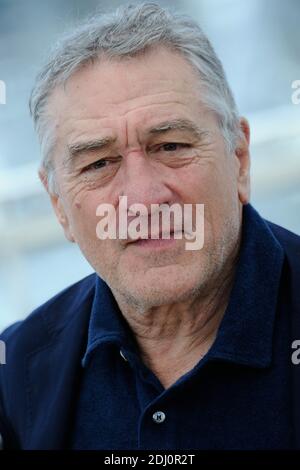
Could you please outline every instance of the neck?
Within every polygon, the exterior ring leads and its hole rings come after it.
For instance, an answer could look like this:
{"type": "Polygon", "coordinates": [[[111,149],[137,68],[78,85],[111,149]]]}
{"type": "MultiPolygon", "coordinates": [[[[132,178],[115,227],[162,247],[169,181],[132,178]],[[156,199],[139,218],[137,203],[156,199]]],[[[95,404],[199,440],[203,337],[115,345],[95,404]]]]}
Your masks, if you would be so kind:
{"type": "Polygon", "coordinates": [[[215,339],[218,329],[227,307],[234,277],[234,271],[235,262],[233,262],[228,269],[212,282],[213,286],[209,289],[205,288],[205,295],[198,294],[195,298],[186,302],[175,303],[167,305],[154,306],[141,312],[117,295],[116,299],[122,312],[134,334],[144,363],[154,372],[162,384],[166,388],[173,384],[182,375],[192,369],[209,350],[215,339]]]}

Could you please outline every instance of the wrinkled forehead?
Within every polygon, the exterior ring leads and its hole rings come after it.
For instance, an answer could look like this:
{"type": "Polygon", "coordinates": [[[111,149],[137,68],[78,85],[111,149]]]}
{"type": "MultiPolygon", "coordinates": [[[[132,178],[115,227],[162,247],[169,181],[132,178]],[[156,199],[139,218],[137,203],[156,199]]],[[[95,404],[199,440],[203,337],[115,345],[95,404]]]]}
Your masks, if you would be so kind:
{"type": "Polygon", "coordinates": [[[181,100],[186,101],[195,101],[203,93],[199,76],[188,61],[180,54],[163,47],[159,47],[133,57],[126,57],[109,59],[103,56],[96,61],[86,64],[78,70],[62,85],[56,87],[49,100],[48,109],[51,116],[55,118],[64,118],[65,114],[74,113],[81,115],[91,113],[112,112],[116,110],[126,112],[134,108],[140,100],[145,107],[153,102],[163,103],[181,100]]]}

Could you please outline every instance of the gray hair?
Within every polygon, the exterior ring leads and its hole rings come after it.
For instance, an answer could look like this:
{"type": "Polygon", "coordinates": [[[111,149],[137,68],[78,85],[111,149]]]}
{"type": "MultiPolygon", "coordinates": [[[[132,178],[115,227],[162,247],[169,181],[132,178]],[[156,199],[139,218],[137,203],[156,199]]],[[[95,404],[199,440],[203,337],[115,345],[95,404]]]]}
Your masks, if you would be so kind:
{"type": "Polygon", "coordinates": [[[234,98],[230,89],[221,63],[208,39],[197,23],[187,16],[169,11],[154,3],[143,3],[136,5],[129,5],[118,8],[115,12],[95,15],[61,38],[54,48],[49,59],[38,75],[30,99],[30,110],[41,145],[42,157],[42,167],[46,171],[49,188],[54,191],[55,184],[53,174],[52,154],[55,147],[55,133],[47,115],[47,105],[50,95],[57,86],[65,83],[71,75],[88,63],[92,63],[103,56],[111,58],[133,57],[154,46],[162,45],[180,53],[192,66],[196,70],[205,91],[204,103],[216,113],[221,131],[223,135],[228,151],[233,151],[240,132],[238,115],[234,98]]]}

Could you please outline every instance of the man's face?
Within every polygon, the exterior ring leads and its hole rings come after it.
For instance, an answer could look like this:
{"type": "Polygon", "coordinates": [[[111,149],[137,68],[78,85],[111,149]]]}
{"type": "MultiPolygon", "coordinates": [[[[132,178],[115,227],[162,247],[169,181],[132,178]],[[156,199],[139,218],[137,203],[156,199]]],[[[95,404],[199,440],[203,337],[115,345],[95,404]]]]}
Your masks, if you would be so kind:
{"type": "Polygon", "coordinates": [[[246,202],[248,197],[248,156],[246,138],[242,151],[228,156],[215,114],[202,105],[199,80],[189,64],[180,56],[163,47],[134,58],[115,61],[102,60],[79,71],[70,78],[64,88],[56,89],[50,101],[49,112],[56,124],[57,145],[54,160],[59,196],[51,196],[55,209],[69,239],[74,239],[93,268],[108,283],[112,290],[134,304],[147,307],[181,301],[198,292],[204,291],[220,272],[237,245],[241,220],[241,202],[246,202]],[[125,240],[114,239],[100,240],[95,233],[99,218],[96,214],[97,207],[103,203],[112,204],[118,215],[119,195],[127,195],[127,204],[142,203],[150,210],[151,204],[204,204],[205,236],[203,249],[196,251],[185,250],[186,239],[129,243],[125,240]]]}

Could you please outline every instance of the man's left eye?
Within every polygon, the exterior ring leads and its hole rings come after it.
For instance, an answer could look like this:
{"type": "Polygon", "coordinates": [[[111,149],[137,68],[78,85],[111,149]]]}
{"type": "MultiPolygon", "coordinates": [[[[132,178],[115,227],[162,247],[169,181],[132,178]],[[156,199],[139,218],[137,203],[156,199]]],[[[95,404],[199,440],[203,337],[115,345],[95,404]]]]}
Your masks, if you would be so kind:
{"type": "Polygon", "coordinates": [[[187,147],[187,145],[180,143],[175,143],[172,142],[164,144],[160,147],[165,151],[169,152],[173,152],[181,148],[186,147],[187,147]]]}

